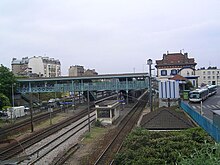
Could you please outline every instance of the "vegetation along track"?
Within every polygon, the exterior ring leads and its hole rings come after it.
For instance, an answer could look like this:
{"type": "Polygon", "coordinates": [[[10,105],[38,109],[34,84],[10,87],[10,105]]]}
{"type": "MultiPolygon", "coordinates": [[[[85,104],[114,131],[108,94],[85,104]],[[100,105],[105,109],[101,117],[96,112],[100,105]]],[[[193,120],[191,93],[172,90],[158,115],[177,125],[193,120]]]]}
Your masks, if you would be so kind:
{"type": "MultiPolygon", "coordinates": [[[[114,156],[119,150],[121,146],[123,141],[126,136],[132,129],[137,122],[143,109],[146,104],[146,102],[145,102],[140,99],[139,100],[135,105],[134,105],[132,109],[128,114],[122,121],[117,129],[116,134],[115,132],[114,136],[108,145],[100,155],[96,161],[95,161],[94,165],[100,165],[111,164],[114,158],[114,156]]],[[[142,98],[146,96],[145,94],[142,98]]]]}
{"type": "MultiPolygon", "coordinates": [[[[19,142],[19,145],[17,142],[5,148],[1,149],[2,150],[0,153],[0,160],[6,160],[13,157],[14,156],[23,151],[23,149],[25,149],[29,147],[43,139],[51,135],[65,127],[75,122],[88,114],[88,110],[86,109],[79,113],[74,116],[67,119],[66,120],[51,126],[43,130],[36,132],[31,136],[25,138],[19,142]]],[[[91,112],[95,111],[93,110],[89,111],[91,112]]]]}

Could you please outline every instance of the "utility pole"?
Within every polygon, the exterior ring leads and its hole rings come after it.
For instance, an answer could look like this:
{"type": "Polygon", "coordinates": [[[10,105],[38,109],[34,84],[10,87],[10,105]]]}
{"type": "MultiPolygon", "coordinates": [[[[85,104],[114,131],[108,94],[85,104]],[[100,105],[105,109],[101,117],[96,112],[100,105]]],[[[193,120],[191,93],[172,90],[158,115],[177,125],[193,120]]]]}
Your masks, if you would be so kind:
{"type": "Polygon", "coordinates": [[[88,109],[88,123],[89,133],[90,131],[90,101],[89,94],[89,90],[87,90],[87,95],[88,109]]]}
{"type": "Polygon", "coordinates": [[[151,72],[152,68],[151,70],[152,60],[153,59],[149,59],[148,58],[147,63],[149,66],[149,90],[150,94],[149,98],[150,108],[150,112],[154,111],[153,110],[152,99],[152,83],[151,78],[152,80],[151,72]]]}
{"type": "Polygon", "coordinates": [[[33,123],[33,103],[32,92],[28,93],[30,94],[30,108],[31,122],[31,132],[35,131],[34,130],[33,123]]]}
{"type": "Polygon", "coordinates": [[[12,107],[14,107],[15,106],[14,101],[14,84],[12,84],[12,107]]]}

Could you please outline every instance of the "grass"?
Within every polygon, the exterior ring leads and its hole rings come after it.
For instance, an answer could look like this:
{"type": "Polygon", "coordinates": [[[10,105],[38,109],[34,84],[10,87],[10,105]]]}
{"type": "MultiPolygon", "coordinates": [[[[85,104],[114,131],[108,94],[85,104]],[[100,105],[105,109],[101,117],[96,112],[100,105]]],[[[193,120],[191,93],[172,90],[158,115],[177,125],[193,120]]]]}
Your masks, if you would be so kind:
{"type": "Polygon", "coordinates": [[[86,143],[84,144],[92,142],[95,138],[96,139],[107,132],[108,130],[106,128],[96,127],[92,127],[90,132],[87,132],[84,136],[83,143],[86,143]]]}

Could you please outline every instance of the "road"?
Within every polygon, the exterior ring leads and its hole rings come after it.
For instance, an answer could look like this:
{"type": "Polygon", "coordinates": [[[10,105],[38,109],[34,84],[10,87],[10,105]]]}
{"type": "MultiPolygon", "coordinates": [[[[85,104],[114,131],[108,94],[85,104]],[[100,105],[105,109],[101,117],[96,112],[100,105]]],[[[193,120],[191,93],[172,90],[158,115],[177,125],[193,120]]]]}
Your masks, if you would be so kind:
{"type": "MultiPolygon", "coordinates": [[[[217,109],[219,109],[220,111],[220,87],[218,87],[217,90],[217,94],[210,97],[204,101],[203,100],[202,107],[202,111],[204,116],[211,120],[213,120],[213,115],[212,110],[217,109]]],[[[192,108],[193,108],[198,112],[200,113],[201,111],[201,104],[199,103],[189,103],[192,108]]]]}

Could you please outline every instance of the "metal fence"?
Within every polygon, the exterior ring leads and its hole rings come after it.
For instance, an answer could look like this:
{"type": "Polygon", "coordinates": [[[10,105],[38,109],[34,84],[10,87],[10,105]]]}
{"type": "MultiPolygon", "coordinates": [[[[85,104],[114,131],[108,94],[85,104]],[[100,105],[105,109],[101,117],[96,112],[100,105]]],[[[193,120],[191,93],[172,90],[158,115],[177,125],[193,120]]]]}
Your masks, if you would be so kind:
{"type": "Polygon", "coordinates": [[[220,129],[210,121],[208,119],[201,115],[186,103],[182,101],[181,103],[181,107],[194,121],[206,131],[209,135],[213,137],[216,142],[220,142],[220,129]]]}

